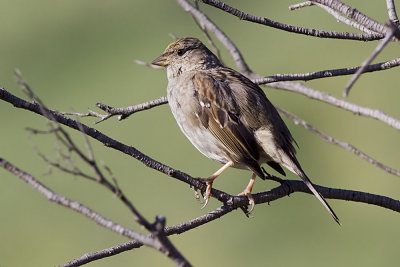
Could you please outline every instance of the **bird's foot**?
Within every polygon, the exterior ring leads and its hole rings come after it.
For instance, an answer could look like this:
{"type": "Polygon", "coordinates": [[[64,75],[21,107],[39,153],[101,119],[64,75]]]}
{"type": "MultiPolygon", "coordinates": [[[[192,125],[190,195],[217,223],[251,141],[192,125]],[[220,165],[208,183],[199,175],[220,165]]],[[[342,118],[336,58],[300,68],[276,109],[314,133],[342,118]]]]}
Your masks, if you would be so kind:
{"type": "Polygon", "coordinates": [[[247,190],[247,188],[239,194],[237,195],[240,196],[247,196],[247,197],[249,201],[249,205],[251,206],[250,210],[246,211],[246,215],[248,216],[254,209],[255,205],[255,201],[253,195],[252,197],[251,191],[247,190]]]}
{"type": "Polygon", "coordinates": [[[211,196],[211,191],[213,182],[215,178],[212,177],[204,180],[202,180],[206,183],[207,187],[204,195],[204,200],[205,200],[204,204],[201,209],[205,208],[208,203],[209,199],[211,196]]]}

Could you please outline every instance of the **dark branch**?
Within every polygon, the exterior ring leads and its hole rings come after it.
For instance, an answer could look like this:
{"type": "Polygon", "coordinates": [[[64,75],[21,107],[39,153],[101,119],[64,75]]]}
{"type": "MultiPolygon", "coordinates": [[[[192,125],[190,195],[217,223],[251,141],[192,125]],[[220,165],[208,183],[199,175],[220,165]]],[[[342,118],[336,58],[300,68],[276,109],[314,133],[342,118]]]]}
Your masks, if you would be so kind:
{"type": "MultiPolygon", "coordinates": [[[[322,31],[323,30],[310,29],[286,24],[274,21],[264,17],[260,17],[245,13],[220,1],[212,0],[200,0],[204,3],[215,7],[219,9],[235,16],[242,20],[244,20],[255,23],[271,27],[289,32],[311,36],[323,38],[332,38],[339,39],[356,40],[369,41],[381,39],[384,37],[384,33],[378,34],[358,34],[346,32],[322,31]]],[[[325,5],[324,1],[318,1],[320,3],[325,5]]],[[[348,10],[345,10],[346,14],[348,14],[348,10]]],[[[358,18],[362,15],[355,17],[358,18]]],[[[375,29],[380,27],[376,26],[375,29]]]]}
{"type": "MultiPolygon", "coordinates": [[[[400,201],[386,197],[363,192],[329,188],[317,186],[317,190],[326,198],[333,198],[366,203],[393,210],[393,211],[400,212],[400,201]]],[[[234,210],[232,206],[224,205],[217,209],[197,218],[184,223],[165,228],[166,235],[180,234],[217,219],[234,210]]],[[[70,262],[70,265],[63,265],[63,267],[74,266],[72,263],[83,264],[91,262],[100,259],[108,257],[127,251],[143,246],[139,241],[130,241],[123,244],[92,253],[88,253],[70,262]]],[[[268,203],[279,198],[287,196],[288,192],[286,186],[280,186],[270,191],[253,195],[257,199],[256,203],[268,203]]],[[[291,192],[295,191],[309,193],[308,189],[303,182],[290,180],[288,181],[291,192]]]]}
{"type": "MultiPolygon", "coordinates": [[[[316,79],[326,78],[338,76],[344,76],[354,74],[360,69],[360,65],[356,67],[350,67],[337,69],[325,70],[314,72],[295,74],[277,74],[257,79],[253,79],[253,82],[259,84],[259,85],[266,84],[274,82],[283,81],[308,81],[316,79]]],[[[386,70],[394,67],[398,67],[400,64],[400,58],[396,58],[389,61],[374,64],[370,65],[367,65],[363,73],[373,72],[378,71],[386,70]]]]}

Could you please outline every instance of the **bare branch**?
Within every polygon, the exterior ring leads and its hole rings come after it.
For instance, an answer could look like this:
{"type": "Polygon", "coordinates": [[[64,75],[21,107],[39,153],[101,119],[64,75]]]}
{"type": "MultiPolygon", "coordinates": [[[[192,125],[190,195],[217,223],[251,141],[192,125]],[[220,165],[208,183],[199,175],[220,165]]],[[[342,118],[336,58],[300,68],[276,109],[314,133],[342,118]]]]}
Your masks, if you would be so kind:
{"type": "MultiPolygon", "coordinates": [[[[215,0],[200,0],[204,3],[215,7],[219,9],[235,16],[240,19],[259,24],[294,33],[323,38],[347,39],[352,40],[359,40],[368,41],[380,39],[384,37],[383,33],[377,34],[359,34],[344,32],[325,31],[305,28],[286,24],[274,21],[264,17],[260,17],[253,15],[245,13],[239,10],[228,5],[223,2],[215,0]]],[[[368,22],[365,26],[369,28],[379,29],[378,25],[373,27],[369,24],[372,24],[371,21],[367,21],[368,22]]],[[[356,22],[363,13],[357,13],[356,22]]],[[[367,22],[365,21],[359,23],[363,25],[367,22]]],[[[315,1],[323,4],[324,1],[315,1]]],[[[344,14],[351,15],[348,11],[344,14]]],[[[369,18],[364,15],[363,19],[369,18]]],[[[379,32],[381,31],[376,30],[372,31],[379,32]]],[[[332,8],[336,10],[334,7],[330,6],[332,8]]]]}
{"type": "Polygon", "coordinates": [[[300,9],[306,7],[312,6],[315,4],[311,1],[306,1],[304,2],[303,2],[295,4],[289,6],[289,10],[295,10],[300,9]]]}
{"type": "MultiPolygon", "coordinates": [[[[181,234],[188,231],[215,220],[234,210],[233,206],[223,205],[215,210],[208,213],[199,217],[180,224],[165,228],[165,232],[166,236],[177,234],[181,234]]],[[[93,261],[108,257],[113,256],[126,251],[141,247],[143,244],[137,241],[129,241],[122,244],[98,251],[92,253],[88,253],[63,265],[58,267],[66,267],[79,266],[93,261]]]]}
{"type": "MultiPolygon", "coordinates": [[[[104,144],[105,146],[113,148],[133,157],[149,167],[188,184],[195,188],[205,192],[206,188],[206,184],[200,179],[194,178],[187,174],[172,168],[157,161],[140,152],[135,148],[121,143],[86,125],[73,120],[55,112],[47,109],[47,112],[51,113],[56,121],[78,131],[80,130],[89,136],[104,144]]],[[[263,203],[272,201],[284,196],[292,192],[301,192],[310,193],[306,185],[300,181],[287,181],[290,185],[290,191],[284,186],[276,187],[280,194],[273,190],[266,192],[254,195],[255,203],[263,203]]],[[[25,109],[41,115],[40,108],[37,103],[30,103],[11,94],[3,88],[0,88],[0,98],[10,103],[15,107],[25,109]]],[[[247,197],[239,196],[234,196],[213,188],[211,192],[212,196],[227,205],[232,205],[236,208],[241,207],[246,207],[248,203],[247,197]]],[[[330,194],[333,189],[316,185],[316,189],[323,195],[328,198],[334,197],[341,200],[341,196],[337,192],[333,195],[330,194]]],[[[400,211],[400,204],[388,204],[387,208],[400,211]]],[[[352,192],[353,195],[355,191],[348,190],[336,189],[345,192],[352,192]]],[[[371,203],[380,206],[379,201],[371,203]]]]}
{"type": "Polygon", "coordinates": [[[386,2],[388,14],[390,21],[396,25],[398,25],[399,21],[396,11],[395,7],[394,0],[386,0],[386,2]]]}
{"type": "MultiPolygon", "coordinates": [[[[260,85],[264,85],[269,83],[281,81],[299,81],[297,80],[307,81],[317,79],[349,75],[356,73],[360,69],[360,65],[356,67],[350,67],[337,69],[325,70],[314,72],[295,74],[277,74],[270,76],[265,77],[256,79],[253,79],[253,82],[260,85]]],[[[374,64],[370,65],[367,65],[363,73],[373,72],[378,71],[386,70],[391,68],[400,66],[400,58],[396,58],[389,61],[374,64]]]]}
{"type": "Polygon", "coordinates": [[[65,115],[69,115],[79,117],[93,117],[100,118],[100,120],[96,122],[96,124],[104,121],[110,118],[115,116],[119,116],[117,120],[122,120],[137,112],[149,109],[158,106],[162,105],[168,102],[166,97],[163,96],[158,99],[132,106],[125,107],[119,108],[114,107],[101,103],[96,103],[96,106],[106,112],[108,114],[101,114],[90,110],[86,113],[55,111],[60,114],[65,115]]]}
{"type": "Polygon", "coordinates": [[[96,117],[102,119],[99,121],[103,121],[106,120],[111,117],[111,116],[98,113],[94,111],[90,110],[89,109],[87,113],[70,112],[58,111],[61,114],[65,115],[69,115],[77,117],[96,117]]]}
{"type": "MultiPolygon", "coordinates": [[[[371,31],[379,33],[383,35],[386,33],[385,26],[377,21],[367,16],[356,9],[349,6],[337,0],[314,0],[312,1],[328,7],[343,14],[347,17],[354,20],[360,24],[371,30],[371,31]]],[[[381,36],[382,39],[385,36],[381,36]]]]}
{"type": "MultiPolygon", "coordinates": [[[[390,198],[367,193],[363,192],[329,188],[317,186],[317,190],[326,198],[334,198],[371,204],[400,212],[400,201],[390,198]]],[[[174,234],[180,234],[205,224],[221,217],[234,210],[234,206],[224,205],[213,211],[187,222],[166,228],[165,232],[167,236],[174,234]]],[[[141,242],[134,241],[130,241],[123,244],[96,252],[83,255],[81,257],[70,262],[70,265],[63,265],[64,267],[69,266],[77,266],[71,263],[76,263],[83,264],[114,255],[142,246],[141,242]]],[[[281,197],[285,197],[288,193],[298,191],[309,193],[307,188],[303,182],[290,180],[291,181],[286,181],[292,191],[288,192],[286,187],[282,185],[266,192],[255,194],[256,203],[268,203],[281,197]]]]}
{"type": "Polygon", "coordinates": [[[329,104],[352,112],[358,115],[373,118],[383,122],[400,131],[400,120],[395,118],[380,110],[363,107],[347,101],[335,97],[327,93],[315,90],[305,86],[305,85],[298,83],[278,82],[276,83],[272,83],[268,85],[270,87],[289,91],[298,93],[306,96],[312,99],[315,99],[329,104]]]}
{"type": "MultiPolygon", "coordinates": [[[[122,120],[139,111],[145,110],[158,106],[165,104],[169,100],[164,96],[163,96],[159,98],[151,101],[136,105],[122,108],[117,108],[106,105],[101,103],[97,103],[96,106],[106,112],[107,112],[107,119],[113,116],[120,115],[117,120],[122,120]]],[[[101,122],[105,120],[106,119],[103,119],[98,122],[101,122]]]]}
{"type": "Polygon", "coordinates": [[[280,108],[276,107],[280,113],[293,121],[296,125],[300,125],[306,129],[322,138],[324,140],[340,147],[351,152],[357,156],[365,160],[371,164],[381,169],[386,172],[400,177],[400,172],[397,170],[385,165],[382,163],[369,156],[352,145],[348,143],[344,142],[332,137],[321,131],[317,129],[308,123],[297,116],[291,113],[280,108]]]}
{"type": "Polygon", "coordinates": [[[334,17],[336,20],[341,22],[354,28],[364,32],[371,35],[378,34],[380,34],[379,33],[372,31],[364,26],[354,21],[343,16],[338,12],[329,7],[313,1],[308,1],[302,3],[289,6],[289,10],[293,10],[309,6],[315,5],[321,8],[334,17]]]}
{"type": "MultiPolygon", "coordinates": [[[[196,24],[202,31],[206,37],[207,40],[210,45],[211,46],[214,53],[220,61],[223,65],[224,64],[221,55],[220,51],[212,39],[205,26],[201,23],[197,19],[193,14],[192,17],[196,24]]],[[[196,9],[199,10],[199,6],[197,1],[196,0],[195,5],[196,9]]]]}
{"type": "Polygon", "coordinates": [[[42,184],[31,175],[21,170],[2,158],[0,158],[0,166],[27,183],[49,200],[63,206],[73,210],[87,217],[95,222],[99,225],[115,232],[119,234],[138,241],[147,246],[154,248],[163,253],[181,266],[190,266],[190,264],[184,259],[182,255],[174,253],[171,251],[166,250],[164,245],[156,239],[151,236],[138,233],[115,222],[107,218],[78,202],[69,199],[56,193],[42,184]]]}
{"type": "Polygon", "coordinates": [[[395,32],[395,28],[394,27],[390,27],[384,39],[382,39],[372,53],[361,65],[361,66],[350,80],[347,85],[343,93],[343,97],[347,97],[350,90],[355,83],[368,66],[377,56],[390,41],[392,37],[393,37],[395,32]]]}

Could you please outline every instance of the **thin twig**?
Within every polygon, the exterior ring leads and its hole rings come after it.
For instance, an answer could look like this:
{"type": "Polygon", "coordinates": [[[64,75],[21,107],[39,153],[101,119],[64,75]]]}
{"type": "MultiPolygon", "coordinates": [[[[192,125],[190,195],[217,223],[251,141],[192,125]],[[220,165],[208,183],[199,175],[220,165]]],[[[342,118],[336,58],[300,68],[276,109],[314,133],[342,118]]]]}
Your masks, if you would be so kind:
{"type": "Polygon", "coordinates": [[[165,96],[160,97],[160,98],[133,106],[124,107],[120,108],[112,107],[108,105],[101,103],[97,103],[96,106],[106,112],[107,114],[103,115],[89,110],[89,112],[87,113],[66,112],[56,111],[60,114],[65,115],[70,115],[78,117],[93,117],[100,118],[100,120],[96,122],[96,124],[104,121],[110,118],[115,116],[119,116],[117,120],[122,120],[137,112],[145,110],[162,105],[168,102],[167,97],[165,96]]]}
{"type": "MultiPolygon", "coordinates": [[[[219,59],[222,64],[223,64],[223,61],[221,56],[220,51],[212,39],[205,26],[193,15],[192,16],[192,17],[196,24],[201,30],[204,34],[205,35],[208,42],[211,46],[218,59],[219,59]]],[[[198,1],[195,1],[195,8],[200,11],[198,1]]]]}
{"type": "Polygon", "coordinates": [[[318,91],[310,88],[300,83],[276,82],[278,83],[272,83],[268,85],[270,87],[289,91],[298,93],[308,97],[312,99],[315,99],[343,109],[350,111],[355,114],[362,116],[373,118],[385,123],[398,130],[400,130],[400,120],[391,116],[384,112],[380,110],[363,107],[353,103],[344,100],[333,96],[325,92],[318,91]]]}
{"type": "Polygon", "coordinates": [[[96,106],[104,111],[108,114],[107,118],[99,120],[97,123],[101,122],[113,116],[119,115],[118,120],[121,120],[125,119],[136,112],[149,109],[158,106],[162,105],[168,102],[167,97],[165,96],[160,97],[160,98],[140,104],[132,106],[121,108],[117,108],[106,105],[101,103],[97,103],[96,106]]]}
{"type": "Polygon", "coordinates": [[[308,123],[297,116],[289,112],[277,107],[278,111],[285,116],[293,121],[296,125],[300,125],[306,129],[322,138],[324,140],[340,147],[351,152],[357,156],[365,160],[371,164],[381,169],[386,172],[400,177],[400,171],[397,170],[385,165],[382,163],[369,156],[352,145],[348,143],[339,140],[317,129],[308,123]]]}
{"type": "Polygon", "coordinates": [[[395,7],[394,0],[386,0],[387,9],[388,13],[389,20],[396,25],[398,25],[399,21],[396,11],[395,7]]]}
{"type": "Polygon", "coordinates": [[[291,5],[288,7],[291,11],[299,9],[306,7],[312,6],[315,4],[311,1],[307,1],[303,2],[291,5]]]}
{"type": "Polygon", "coordinates": [[[350,90],[355,83],[367,67],[378,55],[383,49],[390,41],[394,35],[395,29],[392,27],[390,27],[384,39],[382,39],[369,57],[362,63],[360,67],[354,75],[350,80],[346,86],[346,87],[343,93],[343,96],[346,97],[348,96],[350,90]]]}
{"type": "Polygon", "coordinates": [[[385,33],[386,33],[385,26],[377,21],[369,17],[358,10],[349,6],[338,0],[312,0],[312,1],[331,8],[332,9],[343,14],[347,17],[355,21],[374,32],[381,34],[381,38],[383,38],[385,33]]]}

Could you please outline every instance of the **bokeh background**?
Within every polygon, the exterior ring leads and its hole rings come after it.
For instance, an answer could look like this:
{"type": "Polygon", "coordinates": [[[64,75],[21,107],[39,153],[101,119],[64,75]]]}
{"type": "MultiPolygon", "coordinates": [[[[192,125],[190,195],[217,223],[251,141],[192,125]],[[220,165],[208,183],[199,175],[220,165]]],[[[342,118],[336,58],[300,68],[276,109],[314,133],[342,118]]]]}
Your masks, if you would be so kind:
{"type": "MultiPolygon", "coordinates": [[[[134,60],[150,61],[159,55],[171,41],[170,32],[180,37],[195,36],[205,41],[204,36],[188,14],[174,1],[121,1],[87,0],[54,1],[2,0],[0,4],[0,85],[18,96],[25,98],[14,78],[14,69],[19,68],[27,81],[48,107],[59,110],[82,112],[95,108],[95,103],[100,102],[119,107],[141,103],[164,95],[167,82],[165,72],[137,65],[134,60]]],[[[400,259],[400,214],[371,205],[335,200],[329,201],[344,224],[339,228],[316,199],[308,194],[295,193],[272,203],[256,206],[251,219],[237,211],[206,225],[170,239],[195,266],[294,266],[398,266],[400,259]]],[[[4,170],[0,170],[0,266],[52,266],[64,263],[83,254],[119,244],[127,240],[76,213],[48,201],[32,188],[4,170]]],[[[232,38],[253,70],[264,75],[280,73],[299,73],[359,65],[371,52],[378,43],[321,39],[293,34],[245,22],[202,4],[201,8],[232,38]]],[[[47,166],[36,154],[34,146],[54,160],[57,146],[53,136],[31,136],[25,127],[47,128],[46,120],[32,113],[16,109],[7,103],[0,101],[0,155],[35,177],[57,192],[87,205],[109,218],[139,231],[143,231],[133,220],[127,209],[112,195],[99,185],[53,170],[50,174],[47,166]]],[[[200,216],[220,205],[213,199],[203,211],[188,186],[144,166],[140,162],[91,140],[96,158],[111,168],[121,187],[141,212],[151,221],[158,213],[166,216],[168,226],[200,216]]],[[[94,126],[95,118],[84,118],[80,120],[114,138],[137,148],[154,159],[198,177],[207,177],[221,165],[202,156],[181,134],[166,104],[135,115],[122,122],[112,119],[94,126]]],[[[298,115],[325,132],[352,144],[390,166],[399,169],[400,132],[383,123],[355,115],[296,94],[265,88],[266,93],[273,103],[298,115]]],[[[286,120],[299,145],[298,158],[311,179],[317,184],[380,194],[399,199],[400,178],[388,174],[346,151],[325,142],[303,129],[286,120]]],[[[292,1],[226,1],[246,12],[267,17],[280,22],[326,30],[352,31],[315,6],[296,11],[287,10],[292,1]]],[[[362,76],[351,92],[348,99],[361,105],[379,109],[400,118],[399,68],[362,76]]],[[[87,266],[174,266],[167,257],[149,248],[144,247],[92,263],[87,266]]],[[[247,184],[250,172],[232,169],[223,174],[213,186],[233,194],[240,192],[247,184]]],[[[355,1],[345,1],[381,22],[388,21],[384,1],[355,1]]],[[[308,86],[339,96],[350,76],[306,82],[308,86]]],[[[390,44],[375,62],[398,58],[398,44],[390,44]]],[[[276,186],[273,182],[257,180],[254,192],[261,192],[276,186]]],[[[217,40],[227,66],[234,67],[233,62],[217,40]]],[[[69,130],[75,141],[83,146],[83,136],[69,130]]]]}

